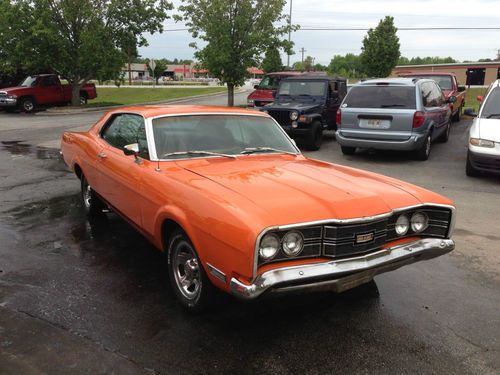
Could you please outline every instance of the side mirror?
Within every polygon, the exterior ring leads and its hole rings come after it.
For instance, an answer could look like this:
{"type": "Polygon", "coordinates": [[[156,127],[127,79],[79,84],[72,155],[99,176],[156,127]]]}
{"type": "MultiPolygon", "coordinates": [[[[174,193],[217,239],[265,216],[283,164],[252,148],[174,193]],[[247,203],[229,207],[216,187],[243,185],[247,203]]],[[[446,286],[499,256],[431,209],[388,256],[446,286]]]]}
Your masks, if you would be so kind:
{"type": "Polygon", "coordinates": [[[477,117],[477,113],[475,112],[474,112],[473,108],[467,107],[469,108],[465,108],[463,114],[467,116],[473,117],[477,117]]]}
{"type": "Polygon", "coordinates": [[[455,103],[457,100],[456,96],[450,96],[447,100],[448,103],[455,103]]]}
{"type": "Polygon", "coordinates": [[[254,85],[254,87],[253,85],[254,89],[258,89],[259,87],[259,85],[254,85]]]}
{"type": "Polygon", "coordinates": [[[466,86],[464,85],[459,85],[458,88],[458,92],[462,92],[466,91],[466,86]]]}
{"type": "Polygon", "coordinates": [[[132,143],[134,144],[130,144],[123,146],[123,151],[125,155],[129,156],[134,155],[136,158],[139,152],[139,147],[138,143],[132,143]]]}
{"type": "Polygon", "coordinates": [[[484,98],[482,97],[484,96],[477,96],[476,99],[478,102],[482,102],[484,98]]]}

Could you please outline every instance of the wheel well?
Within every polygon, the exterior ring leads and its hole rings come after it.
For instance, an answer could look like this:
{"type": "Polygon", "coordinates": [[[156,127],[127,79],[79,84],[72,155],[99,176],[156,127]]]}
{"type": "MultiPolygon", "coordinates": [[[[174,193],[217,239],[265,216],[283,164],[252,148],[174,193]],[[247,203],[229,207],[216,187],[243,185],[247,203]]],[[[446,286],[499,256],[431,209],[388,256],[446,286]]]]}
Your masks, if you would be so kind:
{"type": "Polygon", "coordinates": [[[81,180],[82,175],[82,171],[80,166],[77,164],[75,164],[74,167],[74,171],[77,177],[81,180]]]}
{"type": "Polygon", "coordinates": [[[33,100],[33,102],[37,103],[36,102],[36,101],[34,97],[30,95],[24,95],[26,96],[21,96],[19,99],[19,103],[23,101],[21,100],[27,99],[25,98],[29,98],[33,100]]]}
{"type": "Polygon", "coordinates": [[[174,231],[177,229],[183,230],[181,226],[176,222],[174,220],[168,219],[162,223],[161,233],[162,235],[162,248],[165,252],[166,251],[171,237],[174,231]]]}

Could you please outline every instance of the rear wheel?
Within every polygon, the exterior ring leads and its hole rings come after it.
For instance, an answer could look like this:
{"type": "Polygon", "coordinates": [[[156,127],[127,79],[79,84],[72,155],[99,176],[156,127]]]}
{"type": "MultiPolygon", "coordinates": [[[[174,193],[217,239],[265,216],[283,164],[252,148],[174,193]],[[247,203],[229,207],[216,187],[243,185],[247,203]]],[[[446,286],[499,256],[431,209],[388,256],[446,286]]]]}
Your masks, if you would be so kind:
{"type": "Polygon", "coordinates": [[[442,134],[439,138],[439,142],[445,143],[448,141],[450,133],[451,127],[451,121],[447,123],[445,131],[442,134]]]}
{"type": "Polygon", "coordinates": [[[311,124],[311,126],[310,130],[305,139],[304,144],[306,149],[311,151],[315,151],[320,149],[322,143],[323,133],[322,127],[320,121],[316,121],[311,124]]]}
{"type": "Polygon", "coordinates": [[[355,153],[356,149],[355,147],[343,146],[341,146],[341,150],[344,155],[353,155],[355,153]]]}
{"type": "Polygon", "coordinates": [[[179,229],[174,232],[168,246],[168,272],[171,285],[177,298],[183,307],[191,311],[196,312],[202,311],[209,306],[213,298],[214,288],[206,274],[199,258],[191,242],[185,233],[179,229]]]}
{"type": "Polygon", "coordinates": [[[88,216],[95,216],[102,215],[105,205],[88,183],[84,175],[82,173],[81,180],[81,195],[83,204],[85,211],[88,216]]]}
{"type": "Polygon", "coordinates": [[[480,175],[480,172],[476,169],[475,169],[470,160],[470,156],[468,151],[467,155],[466,166],[466,175],[470,177],[476,177],[480,175]]]}
{"type": "Polygon", "coordinates": [[[428,160],[429,156],[430,156],[431,144],[431,135],[429,132],[426,137],[424,142],[420,148],[416,151],[415,157],[417,160],[421,160],[423,161],[428,160]]]}
{"type": "Polygon", "coordinates": [[[80,93],[80,105],[84,105],[87,104],[87,95],[84,93],[80,93]]]}
{"type": "Polygon", "coordinates": [[[36,106],[35,100],[33,98],[27,97],[26,98],[22,98],[20,102],[20,108],[23,112],[27,113],[31,113],[35,110],[36,106]]]}

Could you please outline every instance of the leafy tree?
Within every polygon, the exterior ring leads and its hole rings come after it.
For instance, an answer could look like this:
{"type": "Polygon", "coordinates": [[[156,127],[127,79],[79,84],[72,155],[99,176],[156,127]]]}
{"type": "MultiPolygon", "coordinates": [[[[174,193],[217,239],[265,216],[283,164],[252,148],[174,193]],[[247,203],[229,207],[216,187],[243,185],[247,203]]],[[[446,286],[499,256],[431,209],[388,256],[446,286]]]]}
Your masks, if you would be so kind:
{"type": "Polygon", "coordinates": [[[157,84],[159,79],[167,68],[167,64],[165,60],[163,59],[157,59],[159,60],[154,60],[155,64],[155,66],[153,70],[150,65],[151,61],[149,59],[146,64],[150,75],[153,76],[157,84]]]}
{"type": "Polygon", "coordinates": [[[389,76],[393,68],[397,65],[400,54],[400,44],[397,35],[397,29],[394,25],[394,17],[386,16],[378,25],[375,29],[370,29],[364,38],[361,56],[361,60],[368,76],[383,77],[389,76]]]}
{"type": "Polygon", "coordinates": [[[410,59],[406,57],[401,56],[398,61],[398,65],[414,65],[433,64],[456,63],[457,61],[451,57],[433,57],[429,56],[425,57],[414,57],[410,59]]]}
{"type": "MultiPolygon", "coordinates": [[[[71,84],[73,97],[72,104],[79,105],[79,93],[82,86],[91,78],[106,79],[119,79],[121,69],[127,60],[127,48],[146,45],[145,32],[154,33],[163,31],[163,22],[167,17],[167,11],[173,8],[167,0],[18,0],[14,2],[0,0],[6,3],[2,12],[6,13],[2,18],[20,20],[11,25],[10,36],[15,36],[5,47],[2,43],[2,50],[9,56],[8,65],[44,66],[59,74],[71,84]]],[[[5,36],[0,36],[0,41],[3,42],[5,36]]],[[[0,29],[4,26],[0,23],[0,29]]]]}
{"type": "Polygon", "coordinates": [[[262,69],[267,73],[279,71],[283,70],[283,66],[279,51],[276,47],[270,47],[266,52],[265,57],[262,63],[262,69]]]}
{"type": "Polygon", "coordinates": [[[227,85],[228,89],[228,105],[232,106],[234,102],[234,87],[244,83],[247,67],[257,66],[260,57],[266,50],[272,46],[283,48],[286,52],[290,51],[291,45],[285,40],[280,40],[281,36],[287,33],[292,27],[287,23],[288,17],[281,13],[287,0],[182,0],[183,5],[178,8],[183,14],[176,16],[177,20],[185,20],[188,28],[194,38],[200,39],[207,43],[203,48],[199,48],[195,42],[190,45],[196,49],[195,56],[203,67],[209,70],[211,74],[227,85]]]}
{"type": "Polygon", "coordinates": [[[328,69],[329,73],[340,76],[350,78],[361,78],[365,76],[363,65],[361,61],[361,56],[349,53],[344,56],[338,55],[334,55],[329,64],[328,69]]]}

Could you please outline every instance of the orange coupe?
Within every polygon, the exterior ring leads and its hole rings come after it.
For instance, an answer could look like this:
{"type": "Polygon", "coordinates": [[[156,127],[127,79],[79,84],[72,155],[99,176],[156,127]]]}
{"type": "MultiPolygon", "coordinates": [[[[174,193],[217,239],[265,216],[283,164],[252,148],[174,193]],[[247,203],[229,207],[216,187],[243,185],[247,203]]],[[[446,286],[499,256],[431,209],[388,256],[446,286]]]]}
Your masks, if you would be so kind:
{"type": "Polygon", "coordinates": [[[190,106],[139,106],[116,109],[106,114],[87,132],[65,132],[62,138],[62,152],[66,163],[81,180],[83,205],[89,215],[100,214],[107,206],[128,221],[167,256],[167,269],[175,294],[184,306],[194,310],[201,309],[210,301],[214,286],[241,298],[252,299],[264,294],[309,289],[329,289],[339,292],[370,281],[376,275],[417,261],[435,257],[453,250],[452,234],[455,210],[452,201],[435,193],[395,179],[368,172],[304,157],[276,121],[267,114],[238,108],[190,106]]]}

